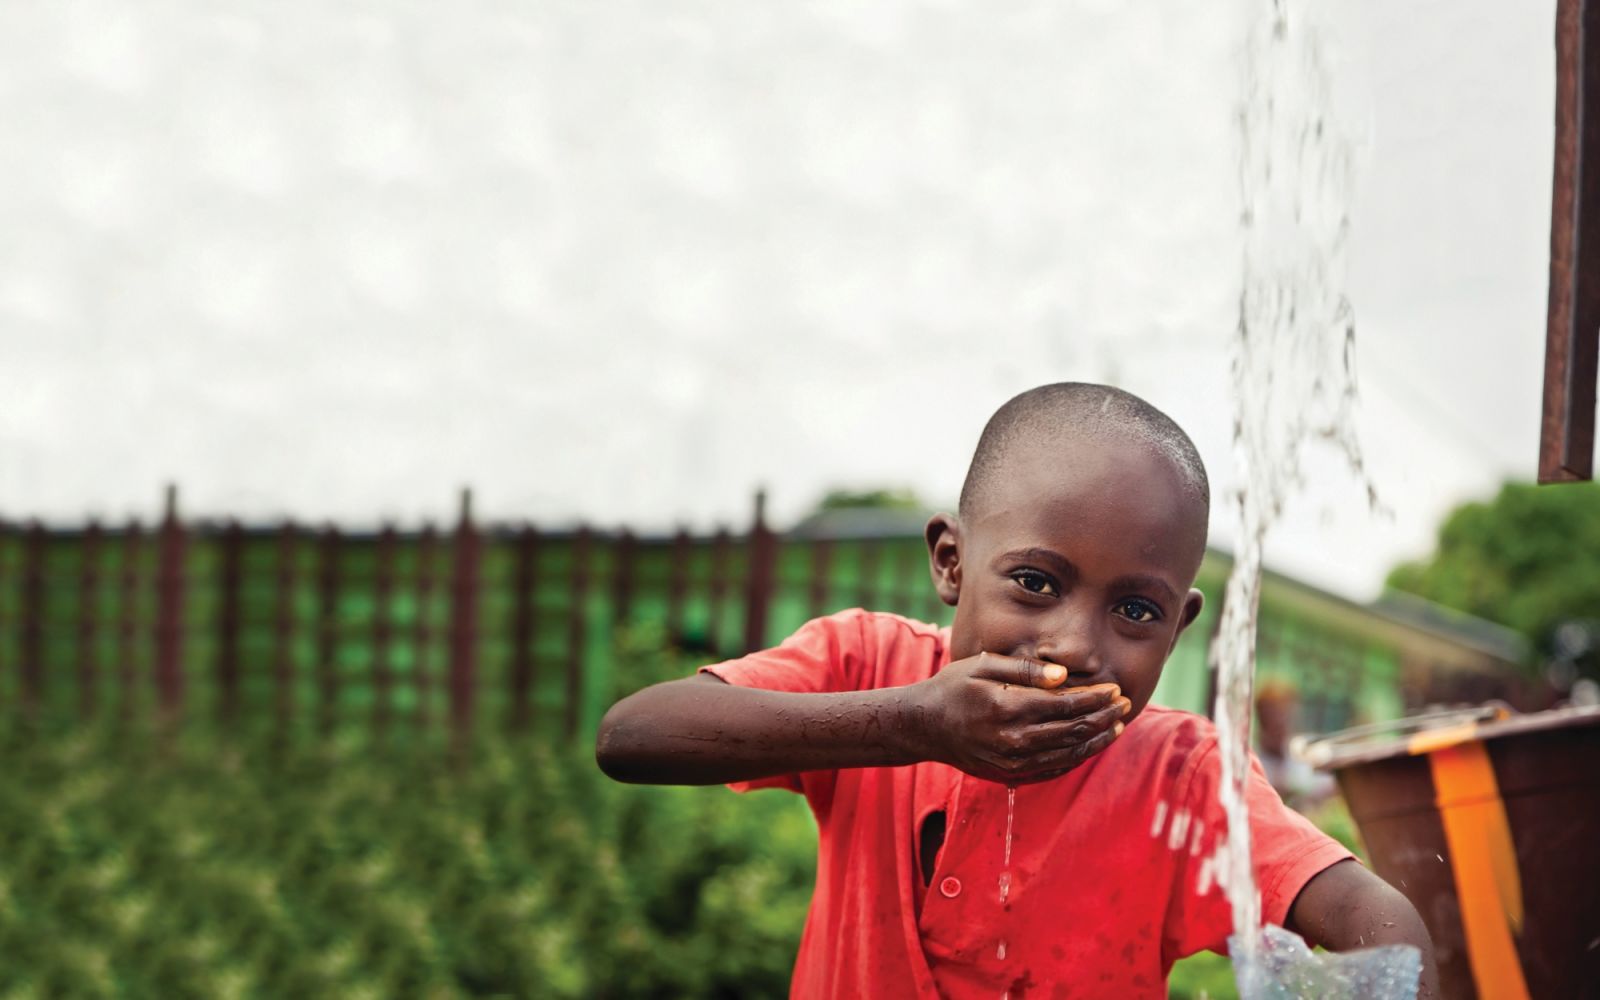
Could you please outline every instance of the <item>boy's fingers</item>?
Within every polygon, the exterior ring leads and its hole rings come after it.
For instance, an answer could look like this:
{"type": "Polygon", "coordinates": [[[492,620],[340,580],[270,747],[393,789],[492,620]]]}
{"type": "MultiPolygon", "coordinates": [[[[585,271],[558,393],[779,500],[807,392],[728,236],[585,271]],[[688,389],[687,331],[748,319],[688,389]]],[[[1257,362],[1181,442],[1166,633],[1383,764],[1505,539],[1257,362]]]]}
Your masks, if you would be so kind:
{"type": "Polygon", "coordinates": [[[1045,750],[1084,742],[1115,726],[1124,715],[1120,703],[1112,703],[1090,713],[1073,718],[1042,723],[1028,728],[1027,739],[1029,747],[1045,750]]]}
{"type": "Polygon", "coordinates": [[[1037,755],[1031,761],[1030,771],[1037,773],[1063,772],[1076,766],[1111,745],[1120,733],[1120,729],[1114,727],[1102,731],[1091,739],[1071,746],[1037,755]]]}
{"type": "Polygon", "coordinates": [[[1015,685],[1050,689],[1057,687],[1065,681],[1067,676],[1066,668],[1023,657],[1011,657],[985,652],[978,655],[971,676],[1015,685]]]}
{"type": "Polygon", "coordinates": [[[1059,689],[1046,696],[1036,697],[1031,716],[1038,722],[1075,719],[1125,701],[1117,685],[1108,683],[1084,687],[1059,689]]]}

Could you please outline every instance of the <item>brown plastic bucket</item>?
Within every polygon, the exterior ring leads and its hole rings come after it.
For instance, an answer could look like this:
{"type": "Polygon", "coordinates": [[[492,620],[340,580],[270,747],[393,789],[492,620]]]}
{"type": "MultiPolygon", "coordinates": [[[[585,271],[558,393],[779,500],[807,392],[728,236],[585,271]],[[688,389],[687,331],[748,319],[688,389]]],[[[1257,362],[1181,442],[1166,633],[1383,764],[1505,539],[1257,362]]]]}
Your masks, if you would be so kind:
{"type": "Polygon", "coordinates": [[[1494,706],[1415,718],[1395,724],[1349,730],[1306,744],[1301,755],[1317,766],[1332,769],[1364,841],[1373,870],[1411,899],[1428,926],[1435,948],[1445,998],[1600,998],[1600,709],[1583,707],[1516,716],[1494,706]]]}

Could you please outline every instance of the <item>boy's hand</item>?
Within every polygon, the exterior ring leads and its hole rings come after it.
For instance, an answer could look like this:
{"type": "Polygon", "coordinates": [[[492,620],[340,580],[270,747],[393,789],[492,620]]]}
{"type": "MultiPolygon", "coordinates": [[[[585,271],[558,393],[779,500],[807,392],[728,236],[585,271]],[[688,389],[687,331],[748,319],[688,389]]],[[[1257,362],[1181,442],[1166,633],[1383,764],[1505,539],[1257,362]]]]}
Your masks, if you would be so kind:
{"type": "Polygon", "coordinates": [[[1031,783],[1060,776],[1111,744],[1123,729],[1120,720],[1132,706],[1114,683],[1064,689],[1068,671],[1062,666],[986,653],[948,665],[932,678],[913,686],[920,735],[928,759],[944,762],[977,777],[1009,784],[1031,783]]]}

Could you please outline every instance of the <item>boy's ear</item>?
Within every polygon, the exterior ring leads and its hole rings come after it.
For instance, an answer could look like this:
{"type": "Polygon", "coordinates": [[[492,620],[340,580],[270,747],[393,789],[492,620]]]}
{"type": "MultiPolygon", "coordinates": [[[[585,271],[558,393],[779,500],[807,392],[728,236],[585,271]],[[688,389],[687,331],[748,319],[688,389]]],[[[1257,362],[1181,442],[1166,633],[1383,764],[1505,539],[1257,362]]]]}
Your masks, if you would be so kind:
{"type": "Polygon", "coordinates": [[[961,546],[959,521],[951,515],[942,513],[932,516],[925,528],[925,539],[929,553],[932,582],[942,602],[949,606],[955,606],[958,600],[961,581],[961,546]]]}
{"type": "Polygon", "coordinates": [[[1203,593],[1197,589],[1191,588],[1185,598],[1179,621],[1179,625],[1174,634],[1172,642],[1168,652],[1169,656],[1183,633],[1198,617],[1203,607],[1204,601],[1203,593]]]}

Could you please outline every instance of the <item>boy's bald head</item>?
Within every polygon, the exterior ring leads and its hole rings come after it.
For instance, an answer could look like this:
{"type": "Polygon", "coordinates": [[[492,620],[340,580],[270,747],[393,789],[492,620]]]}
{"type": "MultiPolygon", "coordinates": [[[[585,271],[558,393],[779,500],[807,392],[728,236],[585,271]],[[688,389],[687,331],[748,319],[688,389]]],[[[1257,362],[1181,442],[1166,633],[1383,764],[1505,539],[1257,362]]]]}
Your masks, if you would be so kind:
{"type": "Polygon", "coordinates": [[[1209,510],[1209,483],[1203,463],[1189,436],[1160,410],[1133,394],[1105,385],[1067,382],[1039,386],[1010,399],[991,417],[981,436],[960,495],[959,513],[963,520],[970,518],[988,495],[1004,464],[1022,447],[1037,451],[1036,460],[1049,461],[1048,444],[1064,435],[1129,441],[1145,445],[1168,460],[1199,509],[1202,525],[1209,510]]]}

